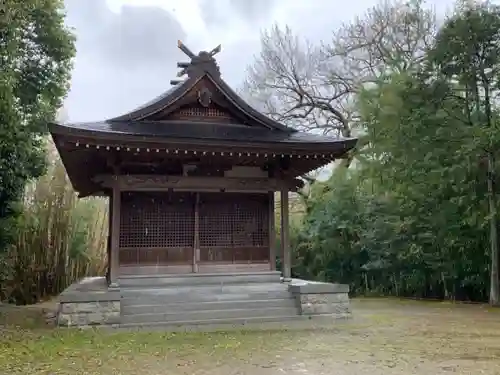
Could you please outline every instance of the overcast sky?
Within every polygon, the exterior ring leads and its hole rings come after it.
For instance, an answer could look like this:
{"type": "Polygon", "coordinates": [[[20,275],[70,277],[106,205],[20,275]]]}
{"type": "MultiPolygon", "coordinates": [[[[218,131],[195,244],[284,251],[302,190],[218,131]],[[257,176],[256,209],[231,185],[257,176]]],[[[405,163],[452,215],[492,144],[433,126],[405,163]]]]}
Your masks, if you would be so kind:
{"type": "MultiPolygon", "coordinates": [[[[64,107],[71,122],[102,120],[122,114],[150,100],[170,87],[169,81],[174,78],[177,71],[176,62],[185,60],[184,55],[177,48],[177,40],[181,39],[195,53],[222,44],[222,51],[217,57],[223,77],[236,90],[244,79],[246,67],[259,52],[259,41],[260,31],[276,23],[290,26],[296,33],[313,41],[327,41],[334,29],[358,15],[362,15],[367,8],[376,4],[376,0],[108,0],[66,0],[68,25],[75,28],[77,39],[77,54],[70,93],[64,107]]],[[[436,8],[440,15],[453,5],[453,0],[428,0],[428,5],[436,8]]]]}

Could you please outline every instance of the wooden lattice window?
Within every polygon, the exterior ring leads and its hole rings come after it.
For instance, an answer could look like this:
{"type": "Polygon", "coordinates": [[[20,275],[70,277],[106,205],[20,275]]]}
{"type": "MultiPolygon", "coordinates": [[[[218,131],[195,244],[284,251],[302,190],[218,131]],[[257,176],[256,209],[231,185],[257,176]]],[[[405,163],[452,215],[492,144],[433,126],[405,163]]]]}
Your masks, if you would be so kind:
{"type": "Polygon", "coordinates": [[[200,106],[190,106],[179,109],[170,116],[171,119],[215,119],[219,120],[228,121],[233,118],[229,113],[223,110],[216,107],[208,107],[208,108],[200,106]]]}
{"type": "Polygon", "coordinates": [[[194,239],[194,199],[192,193],[166,192],[158,193],[132,192],[122,194],[120,229],[120,248],[176,248],[193,247],[194,239]]]}
{"type": "Polygon", "coordinates": [[[268,198],[267,194],[227,193],[202,193],[200,196],[200,210],[199,227],[200,247],[215,248],[232,248],[245,247],[249,248],[262,247],[267,247],[269,243],[269,219],[268,198]]]}

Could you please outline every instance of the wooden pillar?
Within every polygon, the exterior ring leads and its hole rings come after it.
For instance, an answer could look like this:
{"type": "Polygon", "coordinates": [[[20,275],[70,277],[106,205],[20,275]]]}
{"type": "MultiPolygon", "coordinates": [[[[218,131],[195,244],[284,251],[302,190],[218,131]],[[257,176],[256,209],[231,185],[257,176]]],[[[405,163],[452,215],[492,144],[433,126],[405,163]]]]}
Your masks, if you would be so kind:
{"type": "Polygon", "coordinates": [[[291,256],[289,238],[289,204],[288,189],[282,189],[281,194],[281,245],[283,277],[285,281],[291,280],[291,256]]]}
{"type": "Polygon", "coordinates": [[[193,273],[197,273],[199,271],[198,264],[200,256],[200,251],[199,228],[199,211],[200,193],[196,192],[194,212],[194,236],[193,249],[193,253],[192,258],[193,256],[192,271],[193,273]]]}
{"type": "Polygon", "coordinates": [[[120,220],[121,216],[120,212],[121,204],[121,192],[118,186],[114,186],[112,192],[112,204],[111,211],[112,209],[111,230],[111,247],[110,280],[110,287],[118,287],[119,265],[119,249],[120,227],[120,220]]]}
{"type": "Polygon", "coordinates": [[[106,278],[108,285],[110,284],[111,266],[111,256],[112,258],[111,249],[112,228],[113,206],[113,196],[112,193],[109,197],[108,202],[108,227],[107,248],[107,255],[108,259],[106,278]]]}
{"type": "Polygon", "coordinates": [[[275,215],[275,207],[274,192],[269,192],[269,223],[269,246],[270,266],[270,270],[276,270],[276,246],[275,215]]]}

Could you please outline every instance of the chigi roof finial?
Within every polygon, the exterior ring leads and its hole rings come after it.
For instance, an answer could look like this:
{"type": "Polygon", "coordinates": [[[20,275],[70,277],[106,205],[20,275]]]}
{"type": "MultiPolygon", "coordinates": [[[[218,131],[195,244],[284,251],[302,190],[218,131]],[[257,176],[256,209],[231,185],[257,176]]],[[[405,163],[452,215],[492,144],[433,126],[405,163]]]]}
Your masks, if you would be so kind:
{"type": "MultiPolygon", "coordinates": [[[[204,73],[208,73],[216,78],[220,78],[220,71],[214,56],[221,51],[221,45],[219,45],[209,52],[205,51],[201,51],[196,55],[184,44],[179,39],[178,43],[178,47],[184,54],[190,58],[191,62],[178,62],[177,66],[182,70],[178,72],[177,76],[180,77],[187,74],[188,78],[200,75],[204,73]]],[[[169,83],[173,85],[179,84],[181,80],[173,80],[169,83]]]]}

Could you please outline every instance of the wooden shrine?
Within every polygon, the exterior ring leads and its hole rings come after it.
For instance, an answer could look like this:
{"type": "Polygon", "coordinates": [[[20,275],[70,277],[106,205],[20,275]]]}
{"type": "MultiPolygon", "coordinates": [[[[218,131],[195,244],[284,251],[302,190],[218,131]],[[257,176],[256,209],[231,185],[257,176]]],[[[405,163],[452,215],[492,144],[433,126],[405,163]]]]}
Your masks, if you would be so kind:
{"type": "Polygon", "coordinates": [[[290,258],[288,234],[288,193],[302,187],[300,176],[342,157],[355,146],[356,139],[339,139],[302,133],[272,120],[246,104],[222,79],[214,56],[221,48],[195,55],[179,41],[179,47],[190,58],[190,62],[178,64],[187,79],[172,82],[172,88],[149,103],[124,115],[96,123],[50,124],[51,133],[73,186],[81,197],[100,195],[110,197],[109,273],[107,278],[111,286],[117,285],[120,275],[181,273],[265,271],[274,270],[276,255],[283,258],[283,277],[290,278],[290,258]],[[274,193],[281,193],[281,248],[279,253],[275,248],[274,193]]]}

